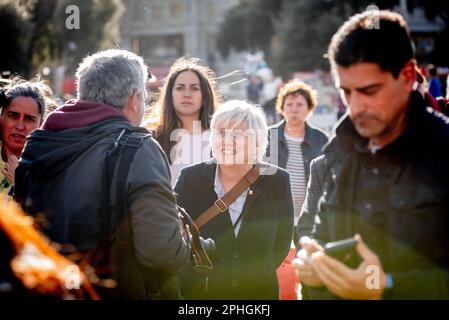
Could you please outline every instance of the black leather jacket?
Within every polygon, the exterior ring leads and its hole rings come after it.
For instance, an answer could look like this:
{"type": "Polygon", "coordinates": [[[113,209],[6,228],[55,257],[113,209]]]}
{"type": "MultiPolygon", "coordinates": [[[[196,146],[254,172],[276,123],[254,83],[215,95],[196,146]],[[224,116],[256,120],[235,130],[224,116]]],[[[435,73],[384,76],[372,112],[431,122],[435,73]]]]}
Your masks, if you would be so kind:
{"type": "MultiPolygon", "coordinates": [[[[353,237],[355,233],[360,233],[365,242],[379,257],[385,272],[392,274],[394,286],[385,292],[384,298],[405,299],[449,299],[449,119],[425,106],[424,100],[416,93],[412,93],[407,115],[407,124],[400,137],[374,154],[369,153],[366,148],[367,141],[359,136],[349,118],[344,119],[336,130],[336,136],[325,149],[324,158],[320,160],[321,173],[316,176],[311,176],[311,184],[322,185],[321,194],[308,194],[308,201],[317,201],[317,212],[321,221],[311,233],[321,243],[353,237]],[[313,181],[320,178],[324,181],[313,181]]],[[[316,213],[306,211],[314,206],[305,206],[301,220],[310,218],[316,213]]]]}

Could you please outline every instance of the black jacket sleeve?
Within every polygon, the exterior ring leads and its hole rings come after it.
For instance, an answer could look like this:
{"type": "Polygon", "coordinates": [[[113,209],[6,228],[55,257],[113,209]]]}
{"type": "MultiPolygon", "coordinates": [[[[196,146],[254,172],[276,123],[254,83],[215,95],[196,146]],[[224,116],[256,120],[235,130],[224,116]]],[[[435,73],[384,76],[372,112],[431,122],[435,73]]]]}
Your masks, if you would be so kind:
{"type": "Polygon", "coordinates": [[[323,223],[323,217],[318,214],[318,202],[323,193],[324,167],[324,157],[320,156],[312,161],[310,165],[310,175],[308,183],[305,201],[304,201],[299,220],[297,230],[296,230],[298,239],[304,236],[312,237],[312,236],[316,231],[317,225],[323,223]]]}

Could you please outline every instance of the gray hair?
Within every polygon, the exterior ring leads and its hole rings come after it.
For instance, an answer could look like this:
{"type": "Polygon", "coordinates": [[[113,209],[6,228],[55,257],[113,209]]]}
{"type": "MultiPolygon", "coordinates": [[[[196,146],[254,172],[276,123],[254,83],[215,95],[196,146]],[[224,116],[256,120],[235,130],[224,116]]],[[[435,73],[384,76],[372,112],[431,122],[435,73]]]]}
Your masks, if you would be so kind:
{"type": "MultiPolygon", "coordinates": [[[[243,125],[250,131],[254,133],[257,140],[257,160],[262,161],[264,155],[268,144],[268,128],[265,114],[261,108],[242,100],[230,100],[221,105],[213,115],[211,122],[211,129],[213,133],[222,128],[231,129],[237,128],[243,125]]],[[[211,134],[211,144],[213,145],[215,135],[211,134]]]]}
{"type": "Polygon", "coordinates": [[[145,85],[148,75],[148,70],[142,58],[127,50],[111,49],[105,51],[101,51],[85,58],[79,66],[76,73],[77,81],[77,94],[79,99],[106,104],[121,109],[125,106],[126,102],[136,89],[145,92],[145,85]]]}
{"type": "Polygon", "coordinates": [[[47,106],[45,97],[44,93],[41,89],[41,82],[35,82],[27,81],[19,79],[15,79],[10,87],[6,88],[4,94],[6,101],[2,103],[1,107],[8,107],[12,100],[18,97],[26,97],[30,98],[34,100],[38,106],[38,112],[43,117],[47,106]]]}

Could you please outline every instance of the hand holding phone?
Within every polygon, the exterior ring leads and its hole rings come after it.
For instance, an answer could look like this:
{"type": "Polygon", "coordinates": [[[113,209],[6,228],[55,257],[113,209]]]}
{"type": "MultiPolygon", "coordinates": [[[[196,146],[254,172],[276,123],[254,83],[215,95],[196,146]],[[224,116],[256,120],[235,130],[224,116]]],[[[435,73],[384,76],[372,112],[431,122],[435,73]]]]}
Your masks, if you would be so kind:
{"type": "Polygon", "coordinates": [[[361,261],[361,259],[357,251],[356,247],[358,242],[354,238],[346,239],[328,243],[324,247],[324,252],[325,254],[334,258],[342,262],[348,266],[352,268],[357,268],[361,261]]]}

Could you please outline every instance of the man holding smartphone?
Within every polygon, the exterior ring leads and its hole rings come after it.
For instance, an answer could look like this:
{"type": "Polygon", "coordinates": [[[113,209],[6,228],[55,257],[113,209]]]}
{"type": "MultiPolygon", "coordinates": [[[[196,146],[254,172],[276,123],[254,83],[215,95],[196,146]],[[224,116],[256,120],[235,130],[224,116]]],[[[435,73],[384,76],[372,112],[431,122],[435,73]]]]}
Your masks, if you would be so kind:
{"type": "Polygon", "coordinates": [[[449,150],[449,119],[427,107],[418,92],[414,91],[416,79],[414,49],[405,20],[399,14],[387,11],[368,11],[351,17],[332,38],[328,53],[333,73],[348,111],[336,129],[335,136],[326,148],[320,164],[320,179],[312,174],[317,171],[312,169],[306,202],[317,201],[316,212],[312,212],[304,205],[301,220],[308,219],[316,214],[320,217],[310,234],[312,239],[302,239],[297,269],[301,281],[312,298],[325,297],[315,293],[327,291],[340,298],[353,299],[449,299],[449,291],[449,150]],[[354,237],[357,241],[356,250],[361,261],[358,267],[352,268],[326,253],[323,248],[326,243],[354,237]],[[310,185],[321,184],[320,195],[310,193],[310,185]]]}

